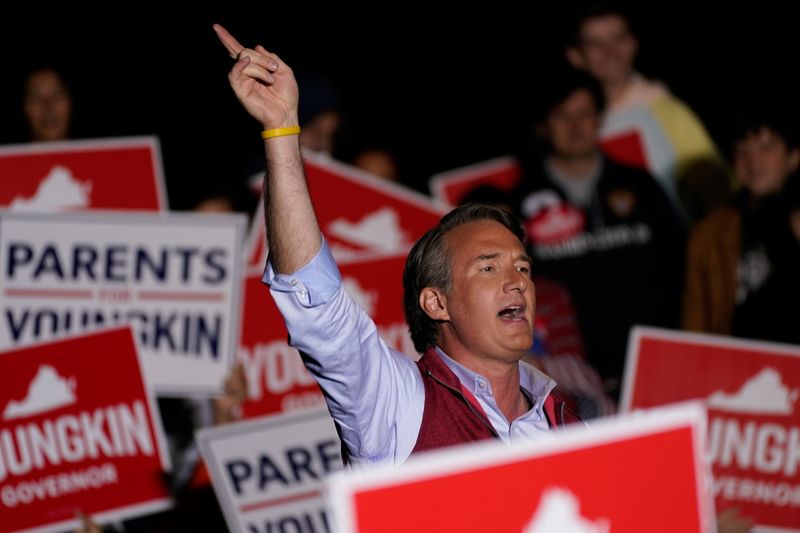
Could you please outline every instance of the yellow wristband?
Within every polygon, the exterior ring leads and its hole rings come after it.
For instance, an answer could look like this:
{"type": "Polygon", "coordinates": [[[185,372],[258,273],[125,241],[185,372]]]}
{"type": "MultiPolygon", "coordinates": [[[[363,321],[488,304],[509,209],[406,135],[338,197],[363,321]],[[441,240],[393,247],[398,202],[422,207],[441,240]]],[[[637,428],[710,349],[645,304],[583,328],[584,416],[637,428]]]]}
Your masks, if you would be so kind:
{"type": "Polygon", "coordinates": [[[263,139],[267,139],[275,137],[293,135],[299,134],[301,130],[299,126],[292,126],[290,127],[276,128],[264,130],[261,135],[263,139]]]}

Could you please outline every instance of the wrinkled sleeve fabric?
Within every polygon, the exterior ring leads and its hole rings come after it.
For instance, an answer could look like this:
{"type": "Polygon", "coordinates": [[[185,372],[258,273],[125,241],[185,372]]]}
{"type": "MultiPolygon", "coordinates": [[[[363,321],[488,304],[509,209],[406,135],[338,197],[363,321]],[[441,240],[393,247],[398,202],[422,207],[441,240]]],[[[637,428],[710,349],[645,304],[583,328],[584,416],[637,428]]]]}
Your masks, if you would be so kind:
{"type": "Polygon", "coordinates": [[[380,337],[376,325],[363,309],[348,296],[343,287],[340,273],[324,239],[320,250],[308,264],[291,274],[276,274],[268,261],[263,280],[270,287],[270,292],[285,321],[289,334],[289,344],[299,350],[305,364],[322,389],[328,407],[353,464],[384,462],[403,463],[415,446],[424,408],[424,385],[415,363],[404,354],[388,347],[380,337]]]}

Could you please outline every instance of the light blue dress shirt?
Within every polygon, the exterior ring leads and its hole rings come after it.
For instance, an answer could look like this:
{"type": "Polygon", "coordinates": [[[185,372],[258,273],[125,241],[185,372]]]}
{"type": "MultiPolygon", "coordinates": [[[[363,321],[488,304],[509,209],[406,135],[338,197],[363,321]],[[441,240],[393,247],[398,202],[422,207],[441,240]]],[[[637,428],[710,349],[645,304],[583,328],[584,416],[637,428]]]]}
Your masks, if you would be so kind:
{"type": "MultiPolygon", "coordinates": [[[[325,241],[312,261],[293,274],[276,276],[269,261],[263,278],[285,320],[291,345],[299,350],[308,369],[320,385],[329,409],[355,464],[386,462],[401,464],[408,458],[415,446],[423,415],[425,394],[422,378],[414,361],[401,352],[389,348],[379,336],[375,323],[343,290],[340,273],[325,241]]],[[[439,355],[467,389],[474,394],[501,439],[506,442],[534,439],[549,435],[549,427],[543,411],[543,400],[556,385],[554,381],[529,365],[520,362],[520,385],[533,402],[533,408],[510,423],[501,412],[494,398],[489,380],[459,364],[437,348],[439,355]]]]}

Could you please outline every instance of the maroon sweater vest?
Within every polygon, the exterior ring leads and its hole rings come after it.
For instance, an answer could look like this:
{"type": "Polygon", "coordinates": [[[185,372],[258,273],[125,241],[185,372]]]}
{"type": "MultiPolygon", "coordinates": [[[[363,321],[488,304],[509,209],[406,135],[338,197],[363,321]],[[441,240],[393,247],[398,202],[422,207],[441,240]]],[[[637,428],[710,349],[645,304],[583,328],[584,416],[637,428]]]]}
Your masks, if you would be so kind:
{"type": "MultiPolygon", "coordinates": [[[[425,388],[425,398],[423,416],[417,440],[412,453],[470,442],[491,439],[499,437],[489,421],[482,412],[469,401],[462,391],[461,383],[457,377],[442,360],[433,348],[428,348],[417,363],[425,388]]],[[[564,402],[552,393],[545,399],[544,410],[551,428],[581,419],[566,409],[564,402]]]]}

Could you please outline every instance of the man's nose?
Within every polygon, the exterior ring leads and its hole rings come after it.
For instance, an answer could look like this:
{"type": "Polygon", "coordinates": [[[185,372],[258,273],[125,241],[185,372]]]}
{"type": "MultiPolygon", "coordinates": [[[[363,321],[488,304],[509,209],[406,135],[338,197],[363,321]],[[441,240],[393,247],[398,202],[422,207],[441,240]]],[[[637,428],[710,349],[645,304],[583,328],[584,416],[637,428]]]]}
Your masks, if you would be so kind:
{"type": "Polygon", "coordinates": [[[519,292],[523,293],[527,290],[528,286],[528,282],[525,274],[513,268],[513,274],[508,277],[505,282],[504,288],[505,292],[519,291],[519,292]]]}

